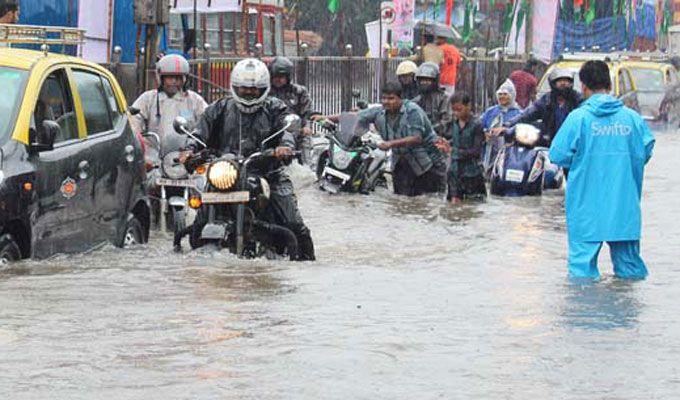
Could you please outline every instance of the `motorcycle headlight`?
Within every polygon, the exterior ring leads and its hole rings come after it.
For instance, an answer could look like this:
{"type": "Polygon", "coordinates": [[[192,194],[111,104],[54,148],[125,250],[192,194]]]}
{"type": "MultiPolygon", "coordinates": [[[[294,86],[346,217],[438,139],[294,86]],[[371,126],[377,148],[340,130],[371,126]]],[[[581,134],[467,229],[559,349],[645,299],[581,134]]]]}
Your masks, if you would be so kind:
{"type": "Polygon", "coordinates": [[[353,153],[348,152],[336,147],[332,157],[333,166],[340,170],[344,170],[348,168],[354,157],[353,153]]]}
{"type": "Polygon", "coordinates": [[[234,186],[238,178],[238,169],[231,162],[225,161],[218,161],[211,165],[208,171],[208,180],[213,186],[220,190],[228,190],[234,186]]]}
{"type": "Polygon", "coordinates": [[[532,146],[539,140],[540,130],[531,125],[527,124],[517,124],[515,130],[515,134],[516,140],[520,143],[528,146],[532,146]]]}

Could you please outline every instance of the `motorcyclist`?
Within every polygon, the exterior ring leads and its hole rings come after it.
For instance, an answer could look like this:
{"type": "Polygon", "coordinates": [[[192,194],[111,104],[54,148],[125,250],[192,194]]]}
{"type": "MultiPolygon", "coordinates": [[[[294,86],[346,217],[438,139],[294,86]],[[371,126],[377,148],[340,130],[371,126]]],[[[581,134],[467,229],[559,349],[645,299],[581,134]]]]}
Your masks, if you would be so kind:
{"type": "Polygon", "coordinates": [[[416,79],[419,89],[419,95],[413,99],[425,112],[431,123],[434,130],[440,137],[444,135],[447,125],[452,121],[451,108],[449,107],[448,98],[444,89],[440,88],[439,81],[439,67],[435,64],[431,62],[424,62],[418,69],[416,75],[416,79]]]}
{"type": "Polygon", "coordinates": [[[278,56],[273,59],[269,65],[269,70],[271,77],[271,86],[270,95],[283,101],[290,109],[294,113],[302,119],[304,134],[310,134],[304,123],[313,116],[320,114],[312,109],[312,101],[308,91],[304,86],[292,83],[292,77],[294,66],[291,60],[282,56],[278,56]]]}
{"type": "MultiPolygon", "coordinates": [[[[200,120],[198,134],[209,147],[223,153],[240,153],[246,157],[258,151],[263,140],[284,127],[284,118],[291,113],[284,102],[269,95],[271,85],[269,72],[266,65],[257,59],[250,58],[238,61],[231,73],[231,97],[225,97],[208,107],[200,120]]],[[[292,257],[301,260],[315,260],[315,254],[311,235],[299,212],[293,185],[289,178],[283,171],[284,164],[289,163],[294,153],[295,137],[289,132],[285,132],[282,136],[273,140],[275,149],[273,157],[253,162],[249,168],[266,178],[271,187],[271,197],[263,216],[269,222],[281,225],[289,229],[296,235],[298,242],[298,255],[292,257]]]]}
{"type": "Polygon", "coordinates": [[[497,128],[491,131],[495,134],[502,132],[506,128],[510,128],[520,123],[526,123],[531,124],[542,120],[541,127],[541,134],[536,146],[549,147],[557,132],[568,115],[575,109],[579,107],[583,100],[581,94],[574,90],[573,86],[574,82],[574,73],[569,70],[561,68],[555,68],[550,74],[548,79],[550,84],[551,90],[530,106],[521,114],[504,123],[504,128],[497,128]]]}
{"type": "Polygon", "coordinates": [[[407,60],[399,64],[396,70],[397,79],[398,79],[402,87],[402,95],[404,100],[410,100],[416,97],[419,93],[419,88],[415,78],[418,67],[413,61],[407,60]]]}
{"type": "MultiPolygon", "coordinates": [[[[189,65],[184,57],[174,54],[162,57],[156,64],[156,77],[158,88],[144,92],[133,104],[132,108],[139,110],[138,114],[132,116],[130,120],[131,127],[135,133],[156,132],[160,138],[161,154],[179,150],[185,139],[174,131],[173,124],[176,117],[180,116],[186,118],[191,127],[195,126],[208,105],[200,95],[190,90],[186,89],[187,77],[190,71],[189,65]]],[[[146,146],[154,145],[146,140],[146,146]]]]}

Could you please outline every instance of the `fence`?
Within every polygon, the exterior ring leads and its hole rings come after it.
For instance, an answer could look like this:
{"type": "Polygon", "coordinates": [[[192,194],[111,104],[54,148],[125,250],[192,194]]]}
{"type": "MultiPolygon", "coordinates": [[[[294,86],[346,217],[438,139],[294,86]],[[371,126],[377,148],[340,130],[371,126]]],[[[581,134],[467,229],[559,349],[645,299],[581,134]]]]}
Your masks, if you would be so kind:
{"type": "MultiPolygon", "coordinates": [[[[358,99],[374,103],[380,101],[380,88],[383,82],[394,79],[396,67],[403,59],[394,58],[381,60],[373,58],[349,57],[299,57],[291,59],[295,66],[295,81],[307,87],[313,102],[314,109],[324,114],[335,114],[353,107],[358,99]]],[[[464,90],[471,95],[476,111],[481,111],[494,102],[495,91],[513,70],[521,68],[523,61],[514,59],[471,58],[464,61],[459,68],[457,90],[464,90]]],[[[232,68],[241,58],[208,58],[191,60],[192,76],[188,85],[200,94],[210,103],[228,94],[230,85],[230,76],[232,68]]],[[[129,72],[125,82],[130,82],[129,72]]],[[[126,94],[134,91],[126,90],[126,94]]],[[[141,92],[139,87],[136,94],[141,92]]]]}

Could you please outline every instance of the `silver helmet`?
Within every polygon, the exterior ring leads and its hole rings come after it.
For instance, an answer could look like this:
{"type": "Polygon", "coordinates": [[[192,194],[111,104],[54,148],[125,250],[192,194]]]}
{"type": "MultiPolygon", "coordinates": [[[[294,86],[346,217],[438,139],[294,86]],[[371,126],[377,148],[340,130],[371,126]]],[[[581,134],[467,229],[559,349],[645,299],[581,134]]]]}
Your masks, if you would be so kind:
{"type": "Polygon", "coordinates": [[[190,67],[188,62],[183,56],[175,54],[163,56],[156,64],[156,75],[159,86],[161,84],[162,76],[182,76],[185,83],[187,76],[190,72],[190,67]]]}
{"type": "Polygon", "coordinates": [[[550,74],[548,78],[550,83],[553,83],[560,79],[568,79],[572,81],[573,83],[575,74],[573,71],[563,68],[555,68],[550,74]]]}
{"type": "Polygon", "coordinates": [[[416,73],[416,78],[422,78],[438,80],[440,72],[438,65],[432,62],[426,62],[421,64],[418,69],[416,73]]]}
{"type": "Polygon", "coordinates": [[[231,88],[232,94],[240,110],[247,113],[252,113],[258,110],[266,99],[270,90],[270,76],[268,68],[262,61],[252,58],[240,60],[233,68],[231,75],[231,88]],[[253,98],[244,98],[239,96],[238,91],[242,87],[255,88],[260,89],[260,93],[259,97],[253,98]]]}

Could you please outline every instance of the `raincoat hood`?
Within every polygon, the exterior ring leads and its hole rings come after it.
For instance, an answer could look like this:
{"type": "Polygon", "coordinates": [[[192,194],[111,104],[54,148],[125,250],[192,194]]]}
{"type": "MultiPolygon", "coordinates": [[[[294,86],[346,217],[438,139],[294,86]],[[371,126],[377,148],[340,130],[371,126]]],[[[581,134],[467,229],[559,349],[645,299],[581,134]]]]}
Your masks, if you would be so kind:
{"type": "Polygon", "coordinates": [[[595,94],[585,101],[582,107],[583,107],[595,116],[600,117],[611,115],[617,113],[624,105],[622,101],[607,94],[595,94]]]}
{"type": "Polygon", "coordinates": [[[516,102],[516,90],[514,84],[508,78],[498,89],[496,93],[498,100],[498,94],[502,93],[506,93],[510,94],[511,98],[511,102],[509,106],[505,107],[501,106],[501,108],[505,111],[508,109],[519,108],[516,102]]]}

